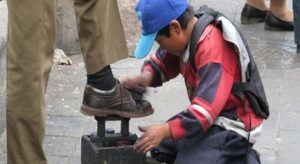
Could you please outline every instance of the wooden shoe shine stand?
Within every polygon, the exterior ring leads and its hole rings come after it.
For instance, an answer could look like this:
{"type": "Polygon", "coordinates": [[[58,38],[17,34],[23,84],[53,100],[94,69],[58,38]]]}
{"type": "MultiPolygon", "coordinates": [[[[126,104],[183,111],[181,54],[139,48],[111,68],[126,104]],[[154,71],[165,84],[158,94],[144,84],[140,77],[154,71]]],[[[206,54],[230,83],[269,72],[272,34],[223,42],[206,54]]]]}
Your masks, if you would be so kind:
{"type": "Polygon", "coordinates": [[[87,135],[82,136],[81,149],[81,163],[84,164],[146,164],[146,158],[145,154],[138,153],[133,149],[133,145],[138,138],[136,134],[131,134],[129,131],[129,124],[130,118],[124,118],[116,116],[109,116],[105,117],[95,117],[97,124],[97,132],[87,135]],[[106,121],[121,121],[121,133],[115,133],[111,130],[106,129],[106,121]]]}

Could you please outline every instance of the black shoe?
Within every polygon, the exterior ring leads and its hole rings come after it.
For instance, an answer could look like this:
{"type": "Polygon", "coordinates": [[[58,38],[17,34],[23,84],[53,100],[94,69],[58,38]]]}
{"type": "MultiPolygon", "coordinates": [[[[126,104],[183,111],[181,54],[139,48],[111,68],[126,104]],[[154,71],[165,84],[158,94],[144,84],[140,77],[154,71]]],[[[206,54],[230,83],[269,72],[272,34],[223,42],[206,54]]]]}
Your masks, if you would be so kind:
{"type": "Polygon", "coordinates": [[[300,53],[300,45],[297,45],[297,53],[300,53]]]}
{"type": "Polygon", "coordinates": [[[242,11],[241,16],[241,20],[242,24],[251,24],[255,23],[262,22],[264,21],[267,13],[267,11],[260,10],[251,6],[247,4],[246,3],[242,11]]]}
{"type": "Polygon", "coordinates": [[[265,30],[276,31],[293,31],[294,29],[294,22],[289,22],[282,20],[275,16],[270,12],[268,12],[265,20],[265,30]]]}
{"type": "Polygon", "coordinates": [[[144,117],[149,115],[153,113],[154,111],[151,105],[148,101],[140,99],[139,100],[135,100],[131,92],[127,90],[124,86],[118,82],[117,83],[113,90],[109,91],[101,91],[91,86],[87,85],[84,92],[83,103],[82,102],[81,112],[86,115],[102,117],[105,117],[109,115],[114,115],[127,118],[135,117],[144,117]]]}

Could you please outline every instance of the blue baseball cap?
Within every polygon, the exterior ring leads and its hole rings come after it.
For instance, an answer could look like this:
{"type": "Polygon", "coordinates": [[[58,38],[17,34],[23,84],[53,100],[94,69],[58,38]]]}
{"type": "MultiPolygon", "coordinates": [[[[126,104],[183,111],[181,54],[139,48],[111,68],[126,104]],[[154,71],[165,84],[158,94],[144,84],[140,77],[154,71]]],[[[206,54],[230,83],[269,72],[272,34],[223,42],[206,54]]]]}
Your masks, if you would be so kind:
{"type": "Polygon", "coordinates": [[[150,51],[152,47],[158,32],[163,28],[169,24],[173,19],[177,19],[189,6],[188,2],[185,0],[139,0],[139,1],[135,9],[139,20],[141,22],[142,34],[140,38],[136,48],[134,52],[134,56],[139,59],[144,58],[150,51]]]}

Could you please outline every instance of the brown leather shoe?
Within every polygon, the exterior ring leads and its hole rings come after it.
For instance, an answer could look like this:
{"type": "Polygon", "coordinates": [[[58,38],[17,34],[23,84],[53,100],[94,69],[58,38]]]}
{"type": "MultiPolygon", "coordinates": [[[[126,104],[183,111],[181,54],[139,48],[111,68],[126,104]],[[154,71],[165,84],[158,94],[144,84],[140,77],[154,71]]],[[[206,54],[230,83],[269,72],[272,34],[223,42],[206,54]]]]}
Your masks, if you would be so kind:
{"type": "Polygon", "coordinates": [[[86,115],[102,117],[106,117],[108,115],[116,115],[122,117],[129,118],[144,117],[149,115],[153,113],[154,111],[151,105],[148,101],[144,100],[140,100],[136,101],[133,98],[131,93],[123,86],[118,82],[112,91],[102,91],[95,88],[91,86],[87,85],[84,92],[83,103],[81,108],[81,112],[86,115]]]}

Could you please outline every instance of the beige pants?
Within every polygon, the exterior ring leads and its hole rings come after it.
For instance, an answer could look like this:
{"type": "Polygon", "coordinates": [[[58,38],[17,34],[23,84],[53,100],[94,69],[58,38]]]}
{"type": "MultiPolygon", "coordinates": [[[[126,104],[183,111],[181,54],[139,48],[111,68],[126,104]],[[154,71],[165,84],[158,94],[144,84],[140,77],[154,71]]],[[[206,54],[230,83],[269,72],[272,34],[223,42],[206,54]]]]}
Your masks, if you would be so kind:
{"type": "MultiPolygon", "coordinates": [[[[7,116],[7,136],[8,164],[42,164],[47,163],[46,157],[43,148],[43,142],[45,130],[45,104],[44,97],[52,64],[55,41],[55,16],[56,4],[55,0],[7,0],[9,16],[7,56],[7,116]]],[[[96,72],[105,66],[123,58],[127,57],[128,54],[124,35],[116,0],[75,0],[75,9],[82,52],[86,67],[87,74],[91,74],[96,72]]]]}

